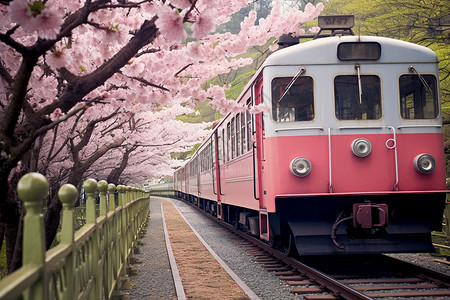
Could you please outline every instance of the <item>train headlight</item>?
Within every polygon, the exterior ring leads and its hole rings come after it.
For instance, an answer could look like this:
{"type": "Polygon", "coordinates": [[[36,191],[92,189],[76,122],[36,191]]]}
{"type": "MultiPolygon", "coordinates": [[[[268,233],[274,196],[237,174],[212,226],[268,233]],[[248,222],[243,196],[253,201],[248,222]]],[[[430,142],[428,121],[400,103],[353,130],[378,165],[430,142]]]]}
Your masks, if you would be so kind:
{"type": "Polygon", "coordinates": [[[310,161],[306,158],[302,157],[298,157],[294,159],[293,159],[290,164],[290,169],[291,173],[297,176],[302,177],[306,176],[310,173],[311,169],[311,165],[310,161]]]}
{"type": "Polygon", "coordinates": [[[351,150],[354,155],[358,157],[364,157],[368,156],[371,152],[372,148],[370,141],[364,138],[358,138],[353,141],[351,145],[351,150]]]}
{"type": "Polygon", "coordinates": [[[414,159],[414,168],[419,172],[423,174],[429,174],[433,172],[435,170],[436,166],[436,162],[433,156],[429,154],[418,154],[414,159]]]}

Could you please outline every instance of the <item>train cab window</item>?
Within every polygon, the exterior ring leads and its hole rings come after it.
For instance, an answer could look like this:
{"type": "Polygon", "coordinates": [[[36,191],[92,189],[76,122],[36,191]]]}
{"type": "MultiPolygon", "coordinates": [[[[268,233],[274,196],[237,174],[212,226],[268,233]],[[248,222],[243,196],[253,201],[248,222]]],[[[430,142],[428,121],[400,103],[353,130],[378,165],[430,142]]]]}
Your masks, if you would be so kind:
{"type": "Polygon", "coordinates": [[[286,90],[293,77],[282,77],[274,78],[272,82],[272,117],[277,122],[286,122],[309,121],[314,120],[314,108],[313,85],[313,78],[306,76],[302,76],[297,78],[290,88],[286,90]]]}
{"type": "Polygon", "coordinates": [[[402,119],[434,119],[438,117],[439,109],[436,88],[436,77],[432,75],[408,75],[404,75],[399,78],[400,98],[400,106],[402,119]]]}
{"type": "Polygon", "coordinates": [[[373,75],[361,75],[358,79],[358,75],[344,75],[340,76],[336,76],[334,81],[335,103],[335,114],[338,120],[377,120],[381,118],[381,98],[380,77],[373,75]]]}

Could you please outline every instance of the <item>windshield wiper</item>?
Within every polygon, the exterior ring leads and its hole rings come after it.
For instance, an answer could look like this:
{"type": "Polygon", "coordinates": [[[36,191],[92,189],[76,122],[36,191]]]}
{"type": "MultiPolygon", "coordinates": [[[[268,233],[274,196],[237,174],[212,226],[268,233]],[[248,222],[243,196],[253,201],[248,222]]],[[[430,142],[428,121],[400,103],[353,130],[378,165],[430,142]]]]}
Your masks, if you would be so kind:
{"type": "Polygon", "coordinates": [[[360,106],[362,103],[362,93],[363,95],[362,88],[360,72],[360,66],[359,64],[355,64],[355,68],[357,72],[358,82],[358,86],[359,96],[360,106]]]}
{"type": "Polygon", "coordinates": [[[292,79],[288,85],[287,86],[285,91],[282,96],[281,96],[277,102],[278,103],[280,102],[287,93],[294,83],[298,78],[300,76],[306,72],[306,68],[304,67],[302,67],[292,79]]]}
{"type": "Polygon", "coordinates": [[[419,78],[422,83],[426,88],[431,95],[433,94],[432,90],[431,88],[423,77],[417,70],[414,66],[410,65],[408,68],[410,72],[411,71],[417,74],[419,78]]]}

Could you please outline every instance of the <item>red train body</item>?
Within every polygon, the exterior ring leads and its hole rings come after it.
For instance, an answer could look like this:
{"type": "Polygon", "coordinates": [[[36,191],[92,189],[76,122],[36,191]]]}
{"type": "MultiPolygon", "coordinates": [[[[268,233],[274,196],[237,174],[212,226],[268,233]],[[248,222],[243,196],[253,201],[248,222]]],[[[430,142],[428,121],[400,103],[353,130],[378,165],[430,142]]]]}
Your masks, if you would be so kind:
{"type": "Polygon", "coordinates": [[[252,233],[269,242],[284,248],[286,252],[297,251],[300,255],[432,251],[430,230],[440,230],[446,190],[437,58],[431,50],[417,45],[387,38],[359,36],[336,36],[317,39],[277,51],[268,58],[237,100],[249,106],[264,103],[270,107],[270,112],[252,115],[248,111],[228,115],[215,126],[212,134],[185,165],[175,172],[174,185],[177,194],[226,221],[241,226],[246,226],[252,233]]]}

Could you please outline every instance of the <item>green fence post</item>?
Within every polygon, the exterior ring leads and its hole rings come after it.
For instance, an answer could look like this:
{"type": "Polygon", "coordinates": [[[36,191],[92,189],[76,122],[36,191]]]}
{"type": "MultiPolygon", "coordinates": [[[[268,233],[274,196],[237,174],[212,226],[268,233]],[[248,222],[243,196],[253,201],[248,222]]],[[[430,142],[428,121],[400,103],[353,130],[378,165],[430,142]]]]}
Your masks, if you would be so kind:
{"type": "Polygon", "coordinates": [[[115,185],[113,184],[109,184],[108,187],[108,199],[109,209],[108,209],[110,212],[115,210],[116,206],[115,201],[115,194],[116,190],[117,190],[115,185]]]}
{"type": "Polygon", "coordinates": [[[97,181],[93,179],[88,179],[83,183],[83,187],[86,193],[87,198],[86,201],[86,224],[95,224],[96,222],[96,210],[95,197],[95,193],[97,190],[97,181]]]}
{"type": "MultiPolygon", "coordinates": [[[[74,240],[74,224],[75,226],[74,208],[73,206],[78,197],[78,192],[76,187],[70,184],[65,184],[59,189],[58,193],[58,197],[62,204],[62,215],[61,238],[61,244],[65,243],[73,245],[74,240]]],[[[74,297],[74,278],[73,278],[75,271],[75,253],[73,247],[72,250],[67,256],[65,265],[66,287],[64,294],[65,299],[69,299],[74,297]]]]}
{"type": "MultiPolygon", "coordinates": [[[[127,244],[126,242],[127,248],[127,253],[131,245],[131,240],[130,229],[131,231],[130,224],[130,211],[131,213],[130,205],[128,205],[126,209],[125,211],[126,219],[126,228],[127,244]]],[[[129,204],[131,201],[131,188],[130,186],[126,186],[126,203],[129,204]]]]}
{"type": "MultiPolygon", "coordinates": [[[[89,272],[94,278],[93,285],[89,293],[88,298],[93,300],[101,298],[101,273],[98,268],[99,258],[99,230],[97,227],[92,234],[92,238],[91,242],[89,260],[90,261],[89,272]]],[[[96,225],[96,212],[95,193],[97,190],[98,185],[96,180],[92,179],[88,179],[83,183],[83,187],[86,193],[87,198],[86,201],[86,225],[96,225]]]]}
{"type": "Polygon", "coordinates": [[[102,180],[98,182],[98,189],[100,197],[100,216],[106,216],[107,212],[107,202],[106,193],[108,189],[108,183],[104,180],[102,180]]]}
{"type": "Polygon", "coordinates": [[[122,265],[120,271],[120,280],[119,289],[129,289],[129,281],[126,276],[127,260],[127,245],[126,222],[126,212],[125,208],[126,202],[125,193],[126,187],[122,185],[117,185],[117,189],[119,193],[119,206],[121,206],[119,225],[120,239],[119,237],[120,247],[120,257],[122,265]]]}
{"type": "MultiPolygon", "coordinates": [[[[42,175],[38,173],[30,173],[25,175],[19,180],[17,188],[19,198],[23,201],[26,212],[24,219],[23,230],[23,247],[22,264],[39,266],[44,269],[45,257],[45,249],[44,228],[43,215],[41,214],[42,204],[42,200],[47,196],[49,187],[47,179],[42,175]]],[[[25,299],[33,299],[42,300],[46,299],[48,293],[47,289],[45,272],[41,272],[42,275],[28,291],[28,295],[25,293],[25,299]]]]}

